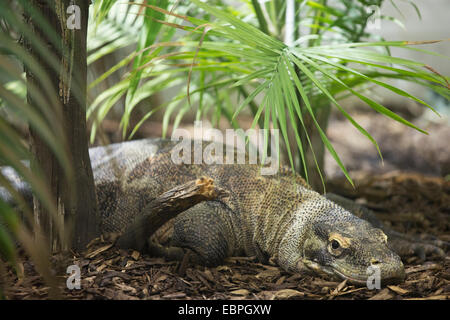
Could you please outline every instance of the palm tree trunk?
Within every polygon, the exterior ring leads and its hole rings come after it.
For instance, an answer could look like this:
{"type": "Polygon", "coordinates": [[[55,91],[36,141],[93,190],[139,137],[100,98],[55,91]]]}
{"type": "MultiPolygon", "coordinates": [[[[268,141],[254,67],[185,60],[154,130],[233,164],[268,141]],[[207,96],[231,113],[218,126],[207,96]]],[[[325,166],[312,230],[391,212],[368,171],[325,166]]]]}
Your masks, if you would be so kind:
{"type": "MultiPolygon", "coordinates": [[[[66,142],[67,150],[75,175],[67,176],[52,152],[37,132],[30,129],[31,148],[34,155],[32,166],[39,165],[43,170],[50,185],[59,216],[63,222],[66,239],[58,239],[55,221],[51,218],[50,213],[35,197],[34,202],[34,209],[36,220],[42,228],[53,251],[62,249],[64,240],[68,240],[68,245],[75,249],[81,249],[94,237],[99,234],[99,223],[93,177],[88,151],[88,140],[86,126],[86,85],[87,79],[86,46],[88,11],[90,1],[80,0],[71,1],[67,0],[31,0],[30,5],[45,18],[56,32],[57,36],[53,38],[44,30],[36,17],[31,12],[28,19],[35,36],[40,38],[57,57],[59,70],[49,64],[47,59],[41,56],[28,40],[27,45],[29,52],[42,66],[52,80],[52,85],[58,96],[59,105],[52,119],[48,119],[54,125],[55,129],[62,126],[63,138],[66,142]],[[67,23],[68,14],[67,9],[69,5],[76,5],[79,9],[80,28],[70,29],[67,23]]],[[[41,84],[38,75],[33,74],[30,70],[26,70],[27,84],[39,88],[41,84]]],[[[29,104],[39,110],[33,98],[28,93],[27,98],[29,104]]]]}

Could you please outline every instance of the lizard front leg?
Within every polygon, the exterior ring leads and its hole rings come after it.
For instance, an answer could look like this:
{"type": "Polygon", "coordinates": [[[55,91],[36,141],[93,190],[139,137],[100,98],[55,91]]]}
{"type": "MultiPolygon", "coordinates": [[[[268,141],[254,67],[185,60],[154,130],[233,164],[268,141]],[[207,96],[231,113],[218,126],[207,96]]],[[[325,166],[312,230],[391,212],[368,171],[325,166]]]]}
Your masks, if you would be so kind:
{"type": "Polygon", "coordinates": [[[233,238],[225,206],[219,202],[212,201],[208,201],[199,204],[185,211],[175,218],[171,243],[170,247],[165,247],[153,243],[149,245],[149,249],[157,255],[164,256],[171,260],[181,260],[185,253],[184,249],[189,249],[193,252],[189,260],[194,263],[212,266],[221,264],[226,257],[230,255],[233,250],[233,238]]]}
{"type": "Polygon", "coordinates": [[[345,209],[349,211],[358,217],[367,221],[373,225],[374,227],[382,229],[388,237],[388,242],[390,246],[396,253],[402,257],[410,256],[415,254],[422,259],[425,259],[427,255],[434,254],[444,257],[445,253],[443,249],[448,249],[449,243],[435,238],[431,236],[427,235],[423,239],[418,237],[400,233],[384,226],[376,217],[375,213],[369,209],[351,200],[332,193],[326,193],[326,198],[334,202],[345,209]]]}

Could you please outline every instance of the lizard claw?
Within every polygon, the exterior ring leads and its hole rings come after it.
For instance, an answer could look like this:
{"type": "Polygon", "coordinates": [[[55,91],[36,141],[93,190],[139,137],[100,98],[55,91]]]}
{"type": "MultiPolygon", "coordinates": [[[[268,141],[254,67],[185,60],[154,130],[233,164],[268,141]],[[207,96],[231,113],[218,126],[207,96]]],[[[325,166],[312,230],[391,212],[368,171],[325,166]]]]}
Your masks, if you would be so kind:
{"type": "Polygon", "coordinates": [[[417,256],[422,260],[425,260],[427,255],[430,255],[435,254],[439,256],[444,257],[445,256],[445,252],[440,248],[436,246],[430,244],[416,243],[412,243],[411,245],[412,249],[417,256]]]}
{"type": "MultiPolygon", "coordinates": [[[[416,237],[402,234],[395,232],[391,232],[389,244],[394,251],[402,257],[414,255],[418,256],[421,260],[425,260],[427,256],[433,255],[434,254],[440,257],[444,258],[446,254],[444,250],[449,248],[449,243],[438,239],[433,237],[431,240],[424,240],[425,237],[416,237]]],[[[427,237],[429,239],[431,238],[427,237]]]]}
{"type": "Polygon", "coordinates": [[[450,249],[450,242],[445,241],[441,240],[435,236],[427,234],[424,234],[420,236],[420,240],[425,243],[427,243],[440,248],[444,250],[446,250],[450,249]]]}

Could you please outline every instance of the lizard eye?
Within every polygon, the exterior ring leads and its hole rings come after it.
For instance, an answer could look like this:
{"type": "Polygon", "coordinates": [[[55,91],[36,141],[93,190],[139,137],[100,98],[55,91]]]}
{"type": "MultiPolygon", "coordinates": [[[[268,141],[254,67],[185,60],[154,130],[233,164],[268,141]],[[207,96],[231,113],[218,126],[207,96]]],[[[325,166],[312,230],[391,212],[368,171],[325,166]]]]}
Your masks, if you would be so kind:
{"type": "Polygon", "coordinates": [[[332,249],[336,250],[337,249],[341,246],[340,245],[338,241],[336,240],[332,240],[331,245],[332,249]]]}
{"type": "Polygon", "coordinates": [[[329,235],[328,242],[328,246],[327,246],[329,253],[336,257],[341,255],[345,250],[347,248],[349,248],[350,244],[350,239],[341,235],[341,234],[334,232],[329,235]]]}
{"type": "Polygon", "coordinates": [[[337,256],[341,255],[343,251],[343,248],[341,244],[338,240],[334,239],[333,239],[329,242],[328,249],[328,250],[332,255],[337,256]]]}

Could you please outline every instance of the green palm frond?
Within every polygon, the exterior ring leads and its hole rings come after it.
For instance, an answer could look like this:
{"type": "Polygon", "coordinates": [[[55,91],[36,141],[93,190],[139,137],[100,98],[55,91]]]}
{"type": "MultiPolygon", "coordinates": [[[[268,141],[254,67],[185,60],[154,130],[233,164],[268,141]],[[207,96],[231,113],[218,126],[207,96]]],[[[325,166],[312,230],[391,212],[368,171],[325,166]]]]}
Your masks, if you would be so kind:
{"type": "MultiPolygon", "coordinates": [[[[354,85],[370,82],[420,103],[432,109],[427,103],[404,91],[377,79],[370,70],[390,69],[392,78],[398,75],[402,80],[406,74],[443,86],[447,85],[442,77],[427,70],[425,64],[405,59],[398,58],[371,50],[370,47],[398,46],[407,49],[408,42],[351,43],[306,47],[288,47],[281,41],[268,35],[255,27],[235,17],[229,13],[199,1],[193,0],[195,4],[207,12],[215,16],[216,20],[207,22],[218,41],[203,41],[200,48],[204,58],[197,60],[197,67],[214,65],[221,61],[233,63],[233,74],[237,75],[237,70],[242,70],[242,76],[237,78],[231,88],[245,86],[253,82],[260,83],[236,109],[233,118],[261,92],[266,95],[266,100],[276,104],[271,113],[271,123],[279,123],[283,138],[287,140],[286,120],[293,126],[301,115],[290,112],[287,119],[283,113],[296,103],[283,99],[290,90],[299,91],[307,110],[314,119],[314,107],[309,103],[313,92],[318,92],[335,105],[344,116],[364,135],[372,142],[381,155],[377,143],[364,128],[360,126],[334,97],[337,91],[331,92],[329,88],[339,88],[352,93],[377,111],[393,119],[423,132],[425,132],[370,98],[353,89],[354,85]],[[353,76],[350,83],[344,81],[341,72],[348,77],[353,76]],[[347,62],[357,63],[359,68],[347,66],[347,62]],[[281,74],[284,74],[283,88],[281,88],[281,74]],[[217,52],[221,53],[221,59],[215,58],[217,52]],[[300,78],[293,66],[299,69],[300,78]]],[[[348,177],[346,170],[321,128],[317,126],[325,145],[348,177]]],[[[193,49],[200,42],[184,41],[183,48],[193,49]]],[[[188,16],[186,21],[193,22],[188,16]]],[[[266,106],[265,110],[272,106],[266,106]]]]}
{"type": "MultiPolygon", "coordinates": [[[[98,96],[91,104],[87,114],[88,118],[95,116],[92,132],[91,141],[95,137],[97,126],[104,118],[118,100],[125,96],[126,102],[121,124],[125,135],[127,130],[130,115],[136,105],[157,90],[161,90],[161,86],[148,90],[149,84],[140,90],[141,79],[148,78],[143,74],[144,70],[143,66],[148,64],[161,52],[162,48],[150,47],[160,35],[160,41],[170,40],[175,30],[169,27],[160,24],[155,20],[164,20],[164,15],[149,8],[130,5],[124,15],[120,10],[121,4],[108,1],[100,1],[95,4],[96,11],[94,10],[93,18],[90,22],[90,33],[88,37],[88,48],[92,49],[87,60],[92,62],[103,57],[107,54],[128,46],[134,46],[135,50],[121,60],[114,66],[89,85],[91,89],[115,72],[131,64],[133,72],[128,74],[118,83],[98,96]],[[113,36],[102,34],[101,30],[110,30],[113,36]]],[[[165,81],[166,75],[160,77],[151,83],[162,83],[169,85],[165,81]]],[[[156,4],[163,8],[167,7],[169,1],[161,0],[156,4]]]]}
{"type": "Polygon", "coordinates": [[[157,110],[166,109],[163,125],[165,134],[170,117],[178,110],[177,125],[189,106],[196,109],[196,119],[206,115],[211,106],[218,108],[212,117],[222,114],[236,127],[235,119],[248,106],[254,117],[253,124],[268,128],[270,124],[279,128],[286,145],[289,161],[293,163],[293,150],[289,147],[288,127],[294,128],[294,137],[302,163],[305,168],[305,145],[298,135],[299,130],[306,131],[303,116],[311,116],[324,144],[349,180],[348,172],[315,117],[317,109],[325,102],[332,104],[365,136],[371,141],[381,157],[380,149],[371,135],[355,121],[349,112],[339,102],[337,97],[352,95],[357,97],[373,109],[396,121],[420,131],[424,131],[371,98],[363,89],[370,86],[380,87],[417,102],[433,110],[432,106],[411,94],[390,84],[387,79],[397,79],[422,84],[448,97],[448,78],[440,75],[423,63],[391,56],[388,48],[396,47],[408,50],[419,50],[412,45],[419,44],[400,41],[385,41],[374,38],[366,30],[368,20],[373,13],[366,6],[383,4],[383,0],[351,1],[335,1],[333,6],[322,0],[295,1],[295,8],[307,33],[295,29],[297,37],[290,47],[284,43],[286,5],[279,1],[249,1],[238,11],[221,1],[211,4],[196,0],[191,0],[192,6],[181,10],[165,3],[163,8],[142,5],[148,13],[154,10],[166,16],[161,28],[166,35],[169,28],[184,30],[153,42],[147,43],[148,47],[139,47],[140,64],[136,65],[136,55],[129,56],[127,61],[135,60],[135,64],[124,79],[92,104],[90,111],[99,110],[100,118],[104,117],[112,105],[127,92],[126,110],[121,127],[125,129],[131,111],[138,102],[152,94],[175,87],[179,88],[173,99],[154,108],[147,113],[132,133],[157,110]],[[225,112],[223,95],[217,94],[219,90],[229,97],[235,94],[244,98],[225,112]],[[135,94],[130,95],[128,87],[132,78],[134,82],[135,94]],[[366,38],[372,41],[360,42],[366,38]]]}
{"type": "MultiPolygon", "coordinates": [[[[43,32],[47,33],[50,43],[57,40],[55,32],[48,24],[47,20],[43,17],[26,1],[19,0],[14,2],[0,2],[0,23],[4,32],[0,33],[0,165],[12,167],[17,173],[31,188],[34,194],[48,211],[59,235],[63,239],[63,230],[48,182],[45,178],[41,168],[37,164],[32,170],[23,160],[31,159],[32,155],[19,129],[9,118],[13,117],[36,132],[53,153],[68,177],[72,176],[72,169],[64,137],[57,92],[53,88],[47,70],[27,51],[31,48],[41,56],[48,68],[58,70],[60,66],[53,51],[49,49],[48,44],[35,35],[29,24],[23,20],[22,13],[32,14],[43,32]],[[40,88],[28,83],[21,68],[26,69],[40,80],[40,88]],[[26,40],[29,47],[25,47],[22,40],[26,40]],[[32,100],[33,104],[27,102],[27,97],[32,100]]],[[[16,240],[20,243],[36,265],[38,271],[43,275],[46,282],[52,286],[54,285],[54,278],[50,273],[48,246],[39,239],[44,239],[40,228],[33,219],[32,212],[21,194],[14,188],[12,183],[0,172],[0,189],[9,193],[12,201],[0,200],[0,254],[14,266],[16,254],[16,240]],[[19,209],[23,213],[23,217],[19,216],[19,209]]],[[[76,91],[75,98],[80,93],[76,91]]]]}

